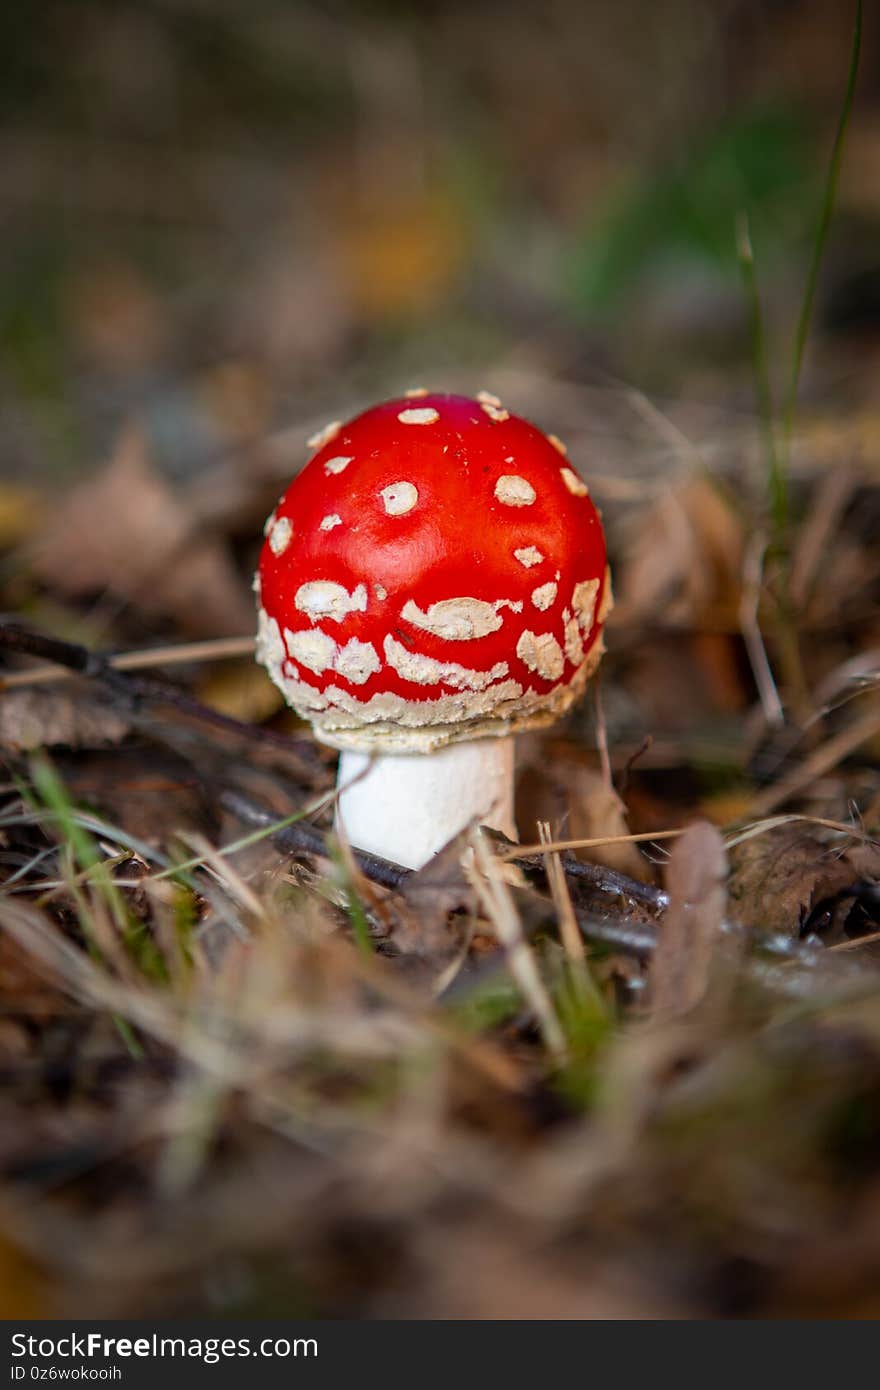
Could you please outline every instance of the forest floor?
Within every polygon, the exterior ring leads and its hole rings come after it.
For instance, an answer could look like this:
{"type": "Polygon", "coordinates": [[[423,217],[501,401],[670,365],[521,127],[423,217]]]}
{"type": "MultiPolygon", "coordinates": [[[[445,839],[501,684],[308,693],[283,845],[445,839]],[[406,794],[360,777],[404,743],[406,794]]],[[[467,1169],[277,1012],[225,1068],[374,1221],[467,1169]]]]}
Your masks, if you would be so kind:
{"type": "Polygon", "coordinates": [[[602,440],[603,467],[580,463],[605,514],[618,597],[600,677],[565,727],[521,740],[517,818],[526,855],[484,836],[462,869],[460,842],[416,875],[354,855],[331,838],[334,756],[291,716],[250,654],[249,578],[262,517],[298,449],[292,432],[263,443],[243,474],[222,458],[185,493],[158,474],[139,435],[127,432],[106,467],[57,498],[9,483],[0,496],[6,550],[0,735],[6,772],[0,816],[0,1300],[7,1316],[163,1314],[482,1317],[876,1316],[880,1262],[880,591],[878,433],[868,391],[838,416],[802,417],[790,466],[795,518],[784,557],[774,556],[732,477],[761,476],[755,423],[666,414],[623,387],[584,388],[513,376],[488,383],[565,435],[576,460],[602,440]],[[113,662],[94,636],[112,616],[113,662]],[[772,671],[785,673],[785,711],[772,671]]]}

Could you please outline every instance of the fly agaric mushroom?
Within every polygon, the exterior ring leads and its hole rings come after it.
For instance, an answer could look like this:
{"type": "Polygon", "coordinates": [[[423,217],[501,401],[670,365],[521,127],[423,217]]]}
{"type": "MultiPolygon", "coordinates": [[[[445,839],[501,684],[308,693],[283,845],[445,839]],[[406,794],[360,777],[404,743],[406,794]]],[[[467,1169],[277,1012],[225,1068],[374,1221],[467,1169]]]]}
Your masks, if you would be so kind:
{"type": "Polygon", "coordinates": [[[579,697],[603,650],[602,627],[612,601],[603,530],[586,485],[570,466],[560,441],[503,409],[497,399],[483,392],[477,399],[420,392],[370,408],[347,424],[333,424],[309,443],[317,450],[269,517],[255,585],[259,601],[258,656],[297,713],[311,722],[319,739],[340,750],[338,815],[351,844],[417,868],[474,818],[513,837],[513,733],[553,723],[579,697]]]}

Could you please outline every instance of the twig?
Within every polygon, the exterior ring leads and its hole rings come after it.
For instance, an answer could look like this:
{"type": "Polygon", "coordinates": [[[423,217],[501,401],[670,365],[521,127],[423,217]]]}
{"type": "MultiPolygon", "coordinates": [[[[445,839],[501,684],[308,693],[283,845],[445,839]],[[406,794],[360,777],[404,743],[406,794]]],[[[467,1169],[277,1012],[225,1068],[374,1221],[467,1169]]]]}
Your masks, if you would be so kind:
{"type": "MultiPolygon", "coordinates": [[[[230,637],[166,646],[140,651],[124,652],[105,658],[109,666],[116,671],[140,670],[155,667],[221,660],[254,654],[255,641],[254,637],[230,637]]],[[[71,678],[77,673],[74,668],[53,664],[37,666],[0,677],[0,691],[29,686],[60,683],[71,678]]]]}
{"type": "MultiPolygon", "coordinates": [[[[165,703],[190,715],[254,741],[261,741],[300,756],[314,757],[313,745],[307,740],[299,740],[223,715],[194,699],[179,688],[151,678],[133,676],[114,668],[110,660],[79,645],[37,634],[13,624],[0,624],[0,647],[52,661],[84,677],[102,681],[132,704],[144,699],[165,703]]],[[[615,870],[564,856],[565,875],[612,897],[628,899],[655,911],[665,906],[663,891],[639,882],[615,870]]],[[[286,851],[328,857],[324,836],[315,826],[299,821],[272,835],[273,841],[286,851]]],[[[218,794],[221,805],[254,828],[264,828],[278,817],[237,790],[223,788],[218,794]]],[[[363,873],[374,882],[395,890],[410,878],[410,871],[382,858],[358,850],[355,857],[363,873]]],[[[508,858],[515,858],[522,868],[544,874],[543,845],[519,847],[499,836],[508,858]]],[[[555,849],[566,850],[569,842],[560,842],[555,849]]],[[[600,840],[590,843],[601,844],[609,841],[600,840]]]]}
{"type": "MultiPolygon", "coordinates": [[[[562,860],[566,878],[617,899],[628,899],[654,912],[662,910],[667,902],[666,892],[652,885],[642,883],[614,869],[575,859],[573,855],[563,854],[562,860]]],[[[308,822],[297,822],[268,837],[281,848],[289,852],[330,857],[325,838],[321,830],[308,822]]],[[[388,888],[399,889],[412,877],[414,871],[362,850],[353,850],[356,862],[367,878],[388,888]]],[[[220,804],[248,824],[261,828],[271,824],[277,816],[237,790],[225,788],[218,793],[220,804]]],[[[492,835],[502,849],[504,859],[514,861],[523,871],[539,874],[542,883],[546,881],[545,847],[538,845],[519,854],[517,846],[498,833],[492,835]]]]}
{"type": "MultiPolygon", "coordinates": [[[[798,995],[800,991],[796,978],[785,972],[797,967],[810,973],[827,961],[831,949],[778,933],[766,934],[727,918],[721,924],[721,935],[741,940],[747,953],[746,968],[757,981],[773,980],[776,987],[798,995]]],[[[659,939],[658,928],[650,924],[633,925],[622,921],[602,919],[576,909],[577,922],[584,938],[589,944],[631,957],[644,964],[651,961],[659,939]]],[[[465,998],[499,977],[503,966],[495,956],[489,956],[466,972],[460,974],[444,996],[449,1002],[465,998]]]]}
{"type": "MultiPolygon", "coordinates": [[[[151,701],[165,704],[212,725],[254,741],[260,741],[293,753],[314,755],[310,744],[220,714],[173,686],[152,678],[130,675],[109,659],[81,646],[27,631],[13,624],[1,624],[0,647],[53,662],[82,677],[101,681],[129,704],[151,701]]],[[[610,868],[581,861],[566,853],[562,858],[566,879],[576,888],[588,888],[618,900],[631,901],[653,912],[662,910],[667,899],[662,890],[636,881],[610,868]]],[[[621,914],[618,920],[596,917],[576,904],[574,910],[578,927],[588,941],[644,959],[653,950],[655,934],[651,926],[629,924],[621,914]]],[[[301,820],[271,834],[272,841],[288,853],[328,858],[328,847],[323,833],[313,825],[301,820]]],[[[370,880],[392,890],[400,889],[413,875],[408,869],[363,851],[353,851],[360,871],[370,880]]],[[[277,820],[277,816],[237,790],[222,787],[217,794],[220,804],[247,824],[263,829],[277,820]]],[[[546,887],[547,879],[543,845],[521,849],[498,836],[506,855],[546,887]]],[[[568,847],[565,841],[554,848],[562,851],[568,847]]]]}
{"type": "MultiPolygon", "coordinates": [[[[665,907],[666,895],[662,890],[639,882],[613,869],[595,865],[564,855],[563,860],[566,877],[584,882],[596,890],[616,898],[628,898],[655,911],[665,907]]],[[[319,828],[304,820],[283,828],[269,837],[280,848],[292,853],[330,857],[325,837],[319,828]]],[[[360,869],[372,881],[392,889],[400,889],[413,875],[413,871],[390,861],[362,850],[354,850],[353,854],[360,869]]],[[[227,810],[255,828],[264,828],[277,820],[277,816],[238,790],[224,788],[218,792],[219,803],[227,810]]],[[[516,846],[498,834],[497,839],[505,851],[504,858],[513,858],[520,868],[546,876],[543,854],[516,854],[516,846]]]]}
{"type": "Polygon", "coordinates": [[[0,648],[37,657],[52,662],[86,678],[99,680],[129,704],[135,706],[144,701],[166,704],[202,722],[252,741],[259,742],[314,761],[315,753],[313,744],[308,740],[295,738],[239,720],[209,707],[180,688],[156,678],[133,675],[115,668],[111,659],[78,645],[32,632],[17,625],[0,623],[0,648]]]}
{"type": "MultiPolygon", "coordinates": [[[[612,897],[627,899],[654,912],[664,909],[668,900],[665,891],[653,885],[638,881],[619,871],[604,865],[597,865],[588,861],[577,859],[571,852],[563,852],[561,856],[566,879],[612,897]]],[[[523,869],[545,874],[545,861],[542,853],[517,855],[515,862],[523,869]]]]}
{"type": "MultiPolygon", "coordinates": [[[[330,858],[330,852],[323,832],[316,825],[300,820],[275,832],[268,838],[281,849],[291,854],[330,858]]],[[[362,850],[353,850],[354,859],[362,873],[372,881],[390,889],[400,889],[412,875],[412,871],[362,850]]],[[[217,793],[220,804],[229,812],[254,828],[264,828],[279,819],[276,815],[236,789],[224,788],[217,793]]]]}

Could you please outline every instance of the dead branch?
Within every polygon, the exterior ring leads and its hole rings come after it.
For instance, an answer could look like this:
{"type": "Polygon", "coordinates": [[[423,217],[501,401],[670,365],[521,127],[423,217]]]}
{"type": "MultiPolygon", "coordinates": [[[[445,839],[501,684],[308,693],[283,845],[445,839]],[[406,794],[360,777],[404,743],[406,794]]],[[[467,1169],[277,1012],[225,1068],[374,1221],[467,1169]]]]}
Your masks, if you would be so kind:
{"type": "MultiPolygon", "coordinates": [[[[35,633],[14,623],[0,624],[0,648],[53,662],[83,677],[100,681],[130,707],[146,702],[163,704],[208,724],[250,740],[268,744],[314,763],[316,750],[309,740],[297,739],[224,715],[200,702],[179,687],[155,677],[129,674],[113,665],[112,658],[73,643],[35,633]]],[[[567,879],[572,880],[577,902],[583,902],[577,888],[587,888],[620,902],[630,902],[655,913],[665,907],[666,895],[656,887],[639,882],[615,870],[576,859],[572,854],[561,856],[567,879]]],[[[288,852],[327,856],[325,836],[314,826],[302,821],[284,828],[271,838],[288,852]]],[[[408,869],[358,850],[356,859],[366,877],[392,890],[400,887],[410,875],[408,869]]],[[[263,829],[278,817],[237,791],[224,788],[220,793],[221,804],[246,823],[263,829]]],[[[546,867],[542,854],[527,854],[514,859],[524,871],[546,887],[546,867]]],[[[516,845],[500,837],[507,852],[516,854],[516,845]]]]}
{"type": "Polygon", "coordinates": [[[128,708],[137,709],[145,703],[166,705],[200,722],[250,741],[277,748],[314,766],[316,761],[314,745],[307,739],[296,738],[242,721],[211,708],[174,684],[153,676],[133,675],[114,666],[112,657],[93,652],[83,646],[33,632],[13,623],[1,623],[0,628],[0,649],[49,661],[87,679],[98,680],[116,695],[128,708]]]}

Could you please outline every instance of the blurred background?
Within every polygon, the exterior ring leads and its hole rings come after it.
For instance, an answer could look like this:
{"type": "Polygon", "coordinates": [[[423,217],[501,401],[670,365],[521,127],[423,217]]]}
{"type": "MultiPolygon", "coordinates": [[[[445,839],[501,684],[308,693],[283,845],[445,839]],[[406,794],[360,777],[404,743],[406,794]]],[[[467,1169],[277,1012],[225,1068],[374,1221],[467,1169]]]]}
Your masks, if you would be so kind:
{"type": "MultiPolygon", "coordinates": [[[[289,426],[337,415],[413,384],[470,388],[502,384],[513,406],[582,436],[584,468],[612,458],[623,427],[585,393],[626,383],[660,402],[688,402],[690,437],[715,444],[722,426],[739,424],[754,408],[746,304],[735,259],[735,216],[746,209],[770,325],[771,361],[783,377],[825,166],[845,82],[854,7],[830,0],[550,0],[546,3],[438,0],[306,3],[301,0],[40,0],[4,7],[0,25],[1,182],[0,189],[0,466],[6,479],[67,482],[97,467],[133,420],[144,430],[154,464],[179,484],[223,456],[251,473],[269,467],[252,446],[289,426]]],[[[880,340],[880,48],[870,13],[858,95],[807,389],[815,397],[862,390],[854,381],[880,340]]],[[[650,433],[644,447],[662,451],[670,442],[650,433]]]]}

